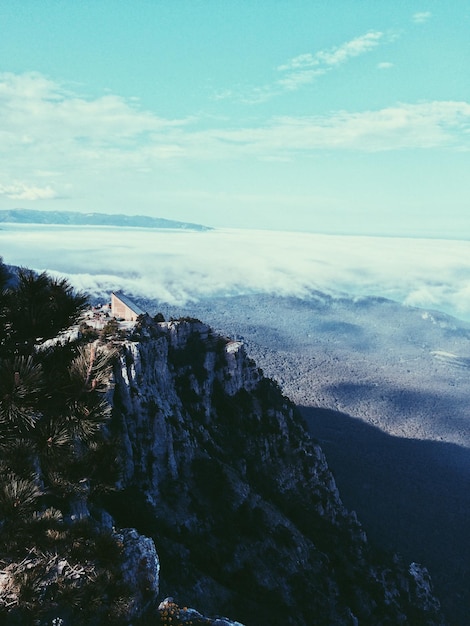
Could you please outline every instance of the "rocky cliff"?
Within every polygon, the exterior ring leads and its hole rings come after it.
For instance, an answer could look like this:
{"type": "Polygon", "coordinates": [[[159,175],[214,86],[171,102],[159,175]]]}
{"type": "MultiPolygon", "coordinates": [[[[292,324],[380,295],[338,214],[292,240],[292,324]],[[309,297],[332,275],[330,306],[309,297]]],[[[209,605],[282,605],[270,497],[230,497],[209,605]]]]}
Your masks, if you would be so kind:
{"type": "MultiPolygon", "coordinates": [[[[118,527],[131,527],[154,541],[160,559],[160,596],[174,596],[177,603],[195,606],[205,614],[226,614],[248,625],[383,624],[443,624],[426,570],[415,563],[407,566],[396,556],[385,557],[372,550],[354,513],[345,510],[321,449],[310,437],[295,407],[246,355],[242,344],[213,334],[208,326],[194,319],[157,323],[146,317],[131,336],[120,343],[111,398],[114,414],[112,427],[119,443],[121,473],[117,490],[100,502],[118,527]]],[[[159,613],[161,621],[173,606],[173,621],[184,623],[184,615],[168,600],[159,613]]]]}
{"type": "Polygon", "coordinates": [[[104,328],[99,338],[89,327],[39,343],[16,341],[12,321],[3,339],[0,363],[0,615],[1,623],[42,626],[184,624],[280,626],[422,624],[430,626],[444,624],[426,569],[414,563],[407,567],[398,557],[381,555],[371,548],[356,516],[344,507],[320,446],[311,439],[296,408],[247,356],[242,344],[213,333],[208,326],[192,318],[162,323],[143,315],[134,329],[110,335],[104,328]]]}

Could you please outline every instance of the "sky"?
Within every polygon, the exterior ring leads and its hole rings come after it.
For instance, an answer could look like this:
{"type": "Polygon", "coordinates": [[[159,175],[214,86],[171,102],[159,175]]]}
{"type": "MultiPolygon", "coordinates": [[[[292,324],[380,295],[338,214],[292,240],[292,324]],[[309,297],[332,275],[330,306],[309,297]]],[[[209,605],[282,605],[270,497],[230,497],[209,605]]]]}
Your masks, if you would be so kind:
{"type": "Polygon", "coordinates": [[[46,210],[139,214],[196,222],[219,228],[273,229],[323,233],[460,238],[470,238],[468,171],[470,167],[470,4],[459,0],[205,0],[80,0],[0,0],[0,209],[23,208],[46,210]]]}

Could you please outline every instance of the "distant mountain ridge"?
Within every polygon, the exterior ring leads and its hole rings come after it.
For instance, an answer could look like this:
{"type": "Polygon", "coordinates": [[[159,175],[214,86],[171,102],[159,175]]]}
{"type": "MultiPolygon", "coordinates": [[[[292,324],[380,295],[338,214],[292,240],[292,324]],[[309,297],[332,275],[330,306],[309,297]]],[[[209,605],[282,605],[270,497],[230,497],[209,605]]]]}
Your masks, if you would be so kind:
{"type": "Polygon", "coordinates": [[[87,213],[60,211],[44,211],[24,209],[13,209],[11,210],[0,210],[0,223],[41,224],[76,225],[107,226],[176,229],[182,229],[202,231],[210,230],[212,228],[199,224],[140,215],[109,214],[93,212],[87,213]]]}

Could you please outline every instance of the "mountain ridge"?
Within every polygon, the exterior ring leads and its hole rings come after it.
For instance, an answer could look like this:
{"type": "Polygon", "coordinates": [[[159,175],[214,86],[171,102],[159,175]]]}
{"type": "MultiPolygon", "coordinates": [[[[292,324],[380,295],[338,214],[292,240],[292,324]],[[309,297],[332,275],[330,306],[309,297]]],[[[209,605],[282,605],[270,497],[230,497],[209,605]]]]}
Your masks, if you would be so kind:
{"type": "Polygon", "coordinates": [[[0,223],[38,224],[77,225],[130,227],[168,229],[178,229],[202,231],[213,230],[209,227],[199,224],[140,215],[110,214],[95,212],[86,213],[67,211],[43,211],[27,209],[12,209],[10,210],[0,210],[0,223]]]}

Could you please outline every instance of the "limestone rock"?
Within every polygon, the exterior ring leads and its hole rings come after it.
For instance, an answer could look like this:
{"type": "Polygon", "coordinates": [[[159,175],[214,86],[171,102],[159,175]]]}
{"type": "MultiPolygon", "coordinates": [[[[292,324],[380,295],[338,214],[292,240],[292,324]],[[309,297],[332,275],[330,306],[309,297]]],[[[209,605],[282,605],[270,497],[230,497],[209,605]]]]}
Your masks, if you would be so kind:
{"type": "Polygon", "coordinates": [[[121,435],[124,470],[120,490],[108,504],[118,524],[133,526],[154,539],[162,566],[160,585],[162,594],[171,594],[206,614],[226,614],[247,624],[292,624],[310,626],[317,624],[406,624],[411,614],[430,625],[443,623],[438,603],[417,567],[410,569],[396,561],[379,558],[371,548],[355,514],[345,509],[321,448],[310,437],[296,408],[247,356],[242,343],[222,338],[196,319],[155,324],[146,319],[133,338],[122,345],[115,373],[113,404],[121,435]]]}

